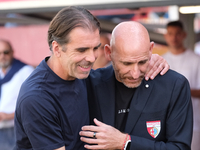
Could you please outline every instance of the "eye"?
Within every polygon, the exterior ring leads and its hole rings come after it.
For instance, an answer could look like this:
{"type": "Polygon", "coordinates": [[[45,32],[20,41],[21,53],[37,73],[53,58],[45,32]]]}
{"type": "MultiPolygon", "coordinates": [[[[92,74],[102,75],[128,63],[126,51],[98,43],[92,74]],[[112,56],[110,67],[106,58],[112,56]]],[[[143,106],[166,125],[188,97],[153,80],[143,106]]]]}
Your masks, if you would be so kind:
{"type": "Polygon", "coordinates": [[[132,64],[131,62],[123,62],[123,65],[128,66],[132,64]]]}
{"type": "Polygon", "coordinates": [[[100,45],[101,47],[101,42],[98,46],[94,47],[93,51],[97,51],[95,50],[99,49],[100,45]]]}
{"type": "Polygon", "coordinates": [[[143,60],[145,61],[140,61],[139,64],[141,65],[145,64],[148,60],[143,60]]]}
{"type": "Polygon", "coordinates": [[[92,50],[95,51],[100,47],[96,47],[92,50]]]}
{"type": "Polygon", "coordinates": [[[76,50],[81,53],[82,53],[86,51],[88,49],[86,48],[80,48],[76,50]]]}

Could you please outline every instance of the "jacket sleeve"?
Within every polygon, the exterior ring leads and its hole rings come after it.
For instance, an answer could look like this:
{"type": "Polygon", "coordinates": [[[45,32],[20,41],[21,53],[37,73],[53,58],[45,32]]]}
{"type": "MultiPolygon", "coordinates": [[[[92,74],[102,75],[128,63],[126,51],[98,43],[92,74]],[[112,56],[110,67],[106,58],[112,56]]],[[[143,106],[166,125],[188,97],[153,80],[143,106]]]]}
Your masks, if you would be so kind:
{"type": "Polygon", "coordinates": [[[130,150],[190,150],[191,148],[192,131],[193,127],[193,114],[191,98],[190,89],[189,84],[185,77],[182,76],[178,78],[177,79],[173,87],[172,88],[173,91],[171,97],[166,120],[166,141],[160,141],[152,140],[132,135],[131,136],[131,143],[130,150]]]}

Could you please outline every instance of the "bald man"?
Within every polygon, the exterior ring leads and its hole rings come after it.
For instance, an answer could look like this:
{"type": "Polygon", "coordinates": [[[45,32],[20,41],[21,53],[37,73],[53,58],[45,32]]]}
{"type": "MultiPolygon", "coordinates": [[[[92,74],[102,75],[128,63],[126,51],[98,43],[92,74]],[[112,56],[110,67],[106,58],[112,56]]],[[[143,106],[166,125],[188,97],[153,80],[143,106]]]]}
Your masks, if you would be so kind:
{"type": "Polygon", "coordinates": [[[171,70],[169,70],[164,76],[159,75],[153,80],[146,81],[144,78],[149,66],[149,62],[151,58],[154,43],[150,42],[149,35],[145,27],[139,23],[130,21],[132,22],[123,22],[116,26],[112,33],[110,46],[106,44],[105,49],[106,57],[111,60],[113,65],[107,68],[103,68],[96,71],[91,72],[90,76],[87,80],[87,86],[89,102],[90,120],[94,125],[83,126],[80,133],[82,141],[86,142],[85,148],[90,149],[111,149],[134,150],[191,150],[191,144],[193,121],[190,88],[187,79],[183,76],[171,70]]]}
{"type": "Polygon", "coordinates": [[[14,147],[15,142],[14,125],[14,119],[16,103],[18,94],[20,90],[21,85],[34,69],[32,66],[26,64],[15,58],[14,57],[14,51],[10,42],[4,39],[0,39],[0,150],[12,150],[14,147]]]}

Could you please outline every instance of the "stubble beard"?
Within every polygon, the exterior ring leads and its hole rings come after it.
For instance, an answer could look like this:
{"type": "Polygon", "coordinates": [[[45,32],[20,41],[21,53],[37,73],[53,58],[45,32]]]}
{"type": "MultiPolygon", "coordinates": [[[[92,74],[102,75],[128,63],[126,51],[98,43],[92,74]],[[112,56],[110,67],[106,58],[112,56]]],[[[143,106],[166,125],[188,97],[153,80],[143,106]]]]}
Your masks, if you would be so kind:
{"type": "Polygon", "coordinates": [[[3,68],[8,68],[10,66],[10,62],[8,61],[4,62],[0,62],[0,67],[3,68]]]}
{"type": "Polygon", "coordinates": [[[126,87],[131,88],[136,88],[140,86],[142,81],[141,79],[139,82],[133,84],[129,83],[128,83],[122,79],[121,81],[126,87]]]}

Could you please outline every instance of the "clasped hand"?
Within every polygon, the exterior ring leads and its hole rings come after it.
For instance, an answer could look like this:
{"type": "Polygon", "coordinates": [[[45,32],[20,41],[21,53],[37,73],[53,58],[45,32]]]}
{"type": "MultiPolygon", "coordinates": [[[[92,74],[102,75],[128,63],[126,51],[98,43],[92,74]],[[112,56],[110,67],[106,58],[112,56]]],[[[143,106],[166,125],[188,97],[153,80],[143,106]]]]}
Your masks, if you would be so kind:
{"type": "Polygon", "coordinates": [[[105,124],[101,122],[96,119],[94,119],[94,124],[95,122],[96,126],[92,125],[84,126],[82,127],[82,131],[80,131],[81,141],[88,143],[84,147],[88,149],[105,149],[109,150],[114,149],[120,149],[123,147],[124,139],[126,138],[126,134],[123,133],[111,126],[105,124]],[[94,134],[95,133],[97,134],[94,134]]]}

